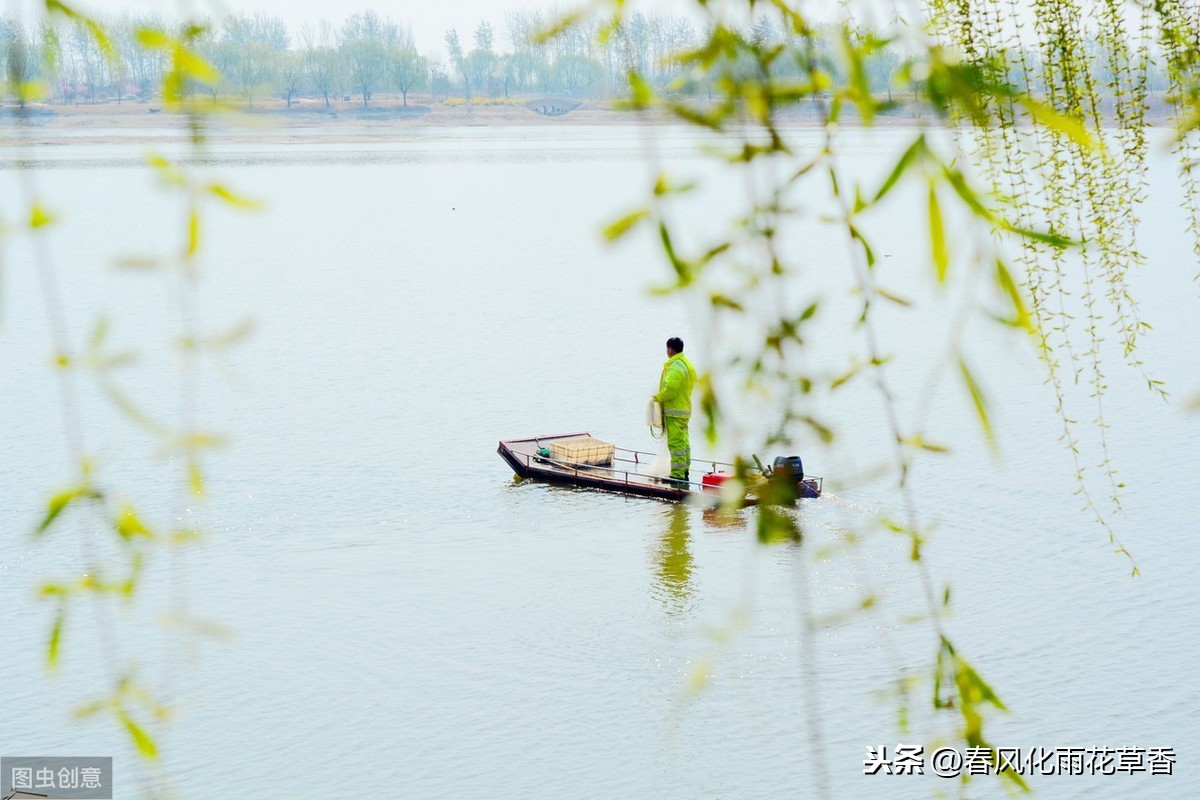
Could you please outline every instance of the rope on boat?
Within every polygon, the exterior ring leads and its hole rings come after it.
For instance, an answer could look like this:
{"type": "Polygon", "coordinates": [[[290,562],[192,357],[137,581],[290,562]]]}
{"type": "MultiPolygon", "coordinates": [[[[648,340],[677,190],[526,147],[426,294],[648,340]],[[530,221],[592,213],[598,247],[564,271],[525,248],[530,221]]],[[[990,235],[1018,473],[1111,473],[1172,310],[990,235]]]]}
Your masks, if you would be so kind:
{"type": "Polygon", "coordinates": [[[659,442],[665,435],[665,425],[661,403],[652,396],[648,402],[646,413],[646,419],[652,439],[659,442]]]}

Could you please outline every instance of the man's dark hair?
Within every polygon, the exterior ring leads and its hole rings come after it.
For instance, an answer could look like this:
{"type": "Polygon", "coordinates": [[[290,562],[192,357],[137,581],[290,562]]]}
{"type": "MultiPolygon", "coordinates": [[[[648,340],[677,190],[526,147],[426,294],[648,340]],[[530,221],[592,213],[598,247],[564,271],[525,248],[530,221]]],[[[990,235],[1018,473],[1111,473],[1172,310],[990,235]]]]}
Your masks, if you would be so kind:
{"type": "Polygon", "coordinates": [[[673,350],[677,353],[682,353],[684,349],[684,345],[682,339],[678,337],[672,337],[667,340],[666,345],[669,348],[673,350]]]}

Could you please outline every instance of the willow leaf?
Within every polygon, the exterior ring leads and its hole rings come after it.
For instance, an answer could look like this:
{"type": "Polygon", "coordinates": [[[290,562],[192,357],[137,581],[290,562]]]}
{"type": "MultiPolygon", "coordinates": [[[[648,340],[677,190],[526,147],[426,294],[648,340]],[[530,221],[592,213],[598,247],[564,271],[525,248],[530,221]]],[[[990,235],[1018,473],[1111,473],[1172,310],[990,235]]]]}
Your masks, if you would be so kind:
{"type": "Polygon", "coordinates": [[[1004,262],[998,259],[996,263],[996,280],[998,285],[1009,298],[1012,304],[1014,313],[1013,325],[1032,333],[1034,329],[1030,314],[1016,282],[1004,262]]]}
{"type": "Polygon", "coordinates": [[[1050,105],[1023,94],[1019,99],[1022,106],[1027,110],[1034,121],[1053,131],[1063,134],[1082,147],[1089,149],[1096,147],[1096,142],[1081,121],[1058,111],[1050,105]]]}
{"type": "Polygon", "coordinates": [[[924,134],[918,136],[902,155],[883,184],[877,192],[873,200],[876,203],[886,196],[912,164],[919,154],[923,153],[926,148],[924,134]]]}
{"type": "Polygon", "coordinates": [[[51,224],[56,218],[51,214],[39,203],[35,203],[32,208],[30,214],[30,228],[37,229],[51,224]]]}
{"type": "Polygon", "coordinates": [[[203,497],[204,493],[204,479],[201,469],[197,460],[193,458],[188,462],[188,472],[189,486],[192,492],[195,497],[203,497]]]}
{"type": "Polygon", "coordinates": [[[986,220],[993,220],[994,215],[984,204],[979,197],[977,192],[972,188],[960,171],[943,165],[943,174],[962,201],[978,216],[986,220]]]}
{"type": "Polygon", "coordinates": [[[912,301],[881,287],[876,287],[876,294],[891,302],[904,307],[910,307],[913,305],[912,301]]]}
{"type": "Polygon", "coordinates": [[[200,219],[198,210],[194,207],[189,210],[188,219],[188,236],[186,250],[186,255],[189,259],[193,257],[198,253],[200,242],[200,219]]]}
{"type": "Polygon", "coordinates": [[[36,530],[37,534],[45,533],[66,508],[73,502],[87,493],[83,487],[76,487],[59,492],[50,498],[46,515],[36,530]]]}
{"type": "Polygon", "coordinates": [[[628,79],[631,91],[630,106],[635,109],[644,109],[650,106],[653,99],[654,93],[652,88],[649,83],[636,72],[629,72],[628,79]]]}
{"type": "Polygon", "coordinates": [[[867,240],[853,223],[849,223],[849,231],[851,238],[859,243],[863,250],[867,265],[870,268],[874,266],[876,262],[876,258],[873,250],[867,240]]]}
{"type": "Polygon", "coordinates": [[[848,371],[834,378],[830,384],[830,391],[835,390],[857,376],[861,370],[861,365],[855,365],[848,371]]]}
{"type": "Polygon", "coordinates": [[[631,231],[636,225],[650,216],[650,212],[646,209],[639,209],[624,216],[605,227],[603,233],[606,240],[610,242],[617,241],[631,231]]]}
{"type": "Polygon", "coordinates": [[[111,705],[111,701],[106,699],[91,702],[77,708],[73,713],[74,719],[84,719],[93,716],[111,705]]]}
{"type": "Polygon", "coordinates": [[[949,453],[949,448],[948,446],[926,440],[923,436],[918,434],[910,437],[905,437],[900,440],[903,445],[936,453],[949,453]]]}
{"type": "Polygon", "coordinates": [[[153,538],[153,533],[140,519],[131,505],[127,504],[123,506],[121,514],[114,523],[114,528],[123,539],[127,541],[137,537],[148,538],[153,538]]]}
{"type": "Polygon", "coordinates": [[[208,186],[208,191],[228,204],[240,208],[251,210],[256,210],[261,208],[263,204],[260,201],[240,196],[221,184],[213,183],[208,186]]]}
{"type": "Polygon", "coordinates": [[[740,312],[744,311],[743,305],[729,296],[719,293],[713,293],[710,297],[710,303],[713,308],[725,308],[740,312]]]}
{"type": "Polygon", "coordinates": [[[106,61],[112,64],[123,65],[117,50],[101,24],[89,17],[85,21],[86,26],[97,44],[106,61]]]}
{"type": "Polygon", "coordinates": [[[47,667],[52,670],[57,667],[65,618],[65,608],[60,606],[57,612],[48,643],[47,650],[47,667]]]}
{"type": "Polygon", "coordinates": [[[958,361],[960,372],[967,387],[985,436],[990,445],[995,449],[996,444],[987,406],[986,396],[964,359],[960,356],[958,361]]]}
{"type": "Polygon", "coordinates": [[[204,84],[212,86],[220,81],[221,75],[208,61],[185,47],[179,46],[174,51],[174,71],[185,78],[189,78],[204,84]]]}
{"type": "Polygon", "coordinates": [[[1082,245],[1082,240],[1075,239],[1055,233],[1023,228],[1004,221],[999,225],[1002,229],[1027,239],[1060,248],[1076,247],[1082,245]]]}
{"type": "Polygon", "coordinates": [[[949,259],[943,221],[935,185],[931,183],[929,188],[928,203],[929,228],[932,258],[934,262],[938,283],[945,283],[947,276],[949,259]]]}
{"type": "Polygon", "coordinates": [[[694,281],[694,275],[691,266],[679,256],[674,246],[671,234],[665,223],[660,222],[659,227],[660,238],[664,251],[678,278],[678,288],[686,287],[694,281]]]}
{"type": "Polygon", "coordinates": [[[139,28],[136,32],[136,38],[138,43],[142,46],[151,49],[165,49],[176,45],[176,41],[161,30],[150,28],[139,28]]]}
{"type": "Polygon", "coordinates": [[[536,45],[542,45],[559,36],[579,23],[587,13],[585,9],[579,9],[561,16],[545,28],[534,33],[531,38],[531,42],[536,45]]]}
{"type": "Polygon", "coordinates": [[[157,747],[154,741],[145,730],[132,719],[126,711],[120,709],[119,714],[121,721],[129,734],[139,753],[146,759],[153,760],[157,758],[157,747]]]}

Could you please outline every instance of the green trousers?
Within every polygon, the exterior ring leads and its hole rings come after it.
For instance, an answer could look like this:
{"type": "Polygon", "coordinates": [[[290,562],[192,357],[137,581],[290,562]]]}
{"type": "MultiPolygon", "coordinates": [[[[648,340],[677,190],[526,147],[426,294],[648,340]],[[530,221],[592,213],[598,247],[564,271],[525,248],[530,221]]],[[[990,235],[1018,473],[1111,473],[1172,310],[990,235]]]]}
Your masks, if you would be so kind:
{"type": "Polygon", "coordinates": [[[690,462],[689,418],[684,417],[664,415],[664,420],[671,459],[671,479],[686,480],[689,472],[690,462]]]}

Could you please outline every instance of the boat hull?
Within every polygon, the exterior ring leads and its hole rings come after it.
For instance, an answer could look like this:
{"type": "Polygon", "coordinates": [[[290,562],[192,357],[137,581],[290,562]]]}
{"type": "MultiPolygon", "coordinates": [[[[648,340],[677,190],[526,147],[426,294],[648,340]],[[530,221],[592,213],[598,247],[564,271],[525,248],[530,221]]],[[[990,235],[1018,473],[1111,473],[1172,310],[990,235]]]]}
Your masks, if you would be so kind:
{"type": "Polygon", "coordinates": [[[638,472],[637,467],[644,465],[639,456],[631,465],[622,464],[626,459],[617,459],[617,468],[610,469],[591,465],[575,465],[554,461],[537,452],[556,441],[590,438],[589,433],[572,433],[501,441],[497,451],[519,477],[539,480],[554,484],[580,487],[677,502],[686,498],[691,492],[638,472]]]}
{"type": "MultiPolygon", "coordinates": [[[[674,502],[697,500],[713,506],[720,502],[720,491],[696,481],[682,486],[677,482],[648,475],[642,472],[654,458],[652,454],[615,447],[616,454],[612,465],[575,464],[551,459],[545,453],[552,443],[592,438],[590,433],[580,432],[499,441],[497,452],[519,477],[560,485],[578,487],[674,502]]],[[[818,497],[822,491],[821,478],[805,477],[798,489],[801,497],[818,497]]],[[[713,462],[693,460],[693,469],[700,464],[702,469],[713,462]]],[[[758,501],[752,495],[743,500],[744,505],[753,505],[758,501]]]]}

